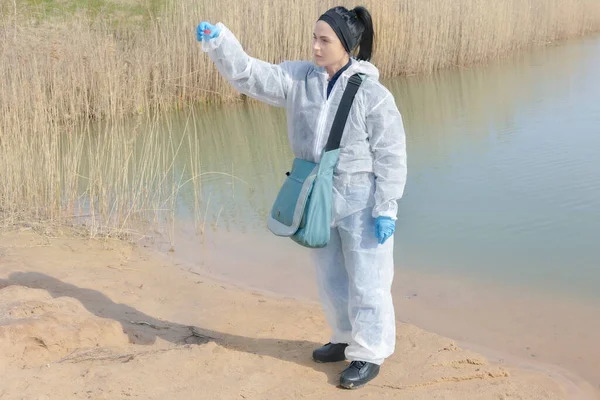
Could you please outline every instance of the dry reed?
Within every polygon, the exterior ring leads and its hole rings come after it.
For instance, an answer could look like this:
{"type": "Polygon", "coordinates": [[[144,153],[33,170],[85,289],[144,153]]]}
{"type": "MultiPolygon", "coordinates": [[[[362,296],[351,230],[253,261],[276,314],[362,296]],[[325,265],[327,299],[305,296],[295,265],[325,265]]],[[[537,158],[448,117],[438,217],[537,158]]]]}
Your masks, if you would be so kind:
{"type": "MultiPolygon", "coordinates": [[[[5,222],[27,219],[62,219],[83,213],[92,217],[87,220],[91,234],[107,229],[125,229],[134,217],[144,215],[143,220],[156,222],[158,211],[172,212],[175,197],[183,178],[174,174],[172,165],[177,154],[184,147],[192,154],[200,153],[191,138],[177,142],[154,126],[149,132],[140,132],[140,126],[126,128],[119,121],[128,116],[141,115],[143,127],[152,126],[154,112],[204,101],[225,102],[239,100],[239,96],[229,87],[203,53],[195,38],[195,26],[200,20],[222,21],[239,37],[250,55],[272,62],[294,59],[309,59],[312,28],[317,16],[332,5],[355,6],[352,2],[282,0],[251,2],[232,0],[216,2],[183,0],[165,4],[160,15],[150,11],[140,19],[91,17],[84,13],[48,17],[36,15],[13,0],[2,0],[0,9],[0,213],[5,222]],[[90,120],[108,120],[106,126],[92,128],[90,120]]],[[[370,0],[362,2],[372,11],[377,32],[377,50],[374,61],[384,76],[424,73],[447,67],[473,65],[535,44],[543,44],[600,30],[600,2],[596,0],[370,0]]],[[[193,160],[190,166],[195,177],[200,176],[200,160],[193,160]]]]}

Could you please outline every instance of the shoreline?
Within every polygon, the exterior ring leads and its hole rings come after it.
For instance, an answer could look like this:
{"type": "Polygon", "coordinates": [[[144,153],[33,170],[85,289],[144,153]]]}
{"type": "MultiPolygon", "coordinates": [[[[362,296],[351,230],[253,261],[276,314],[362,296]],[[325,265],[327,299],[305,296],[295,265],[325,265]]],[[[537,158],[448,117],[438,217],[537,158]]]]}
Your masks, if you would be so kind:
{"type": "MultiPolygon", "coordinates": [[[[466,349],[481,354],[489,360],[501,365],[506,363],[509,365],[514,366],[537,373],[544,374],[561,383],[566,391],[568,399],[600,399],[600,390],[596,389],[590,382],[573,372],[559,366],[552,364],[531,360],[524,357],[507,353],[500,350],[494,349],[464,340],[453,339],[460,348],[466,349]]],[[[234,279],[224,277],[204,270],[201,274],[219,282],[236,287],[242,290],[256,292],[267,296],[284,300],[291,300],[305,304],[309,304],[315,307],[320,307],[319,301],[307,297],[295,296],[291,296],[284,293],[245,284],[234,279]]],[[[431,330],[432,333],[439,334],[436,330],[431,330]]],[[[405,322],[397,319],[397,322],[405,322]]]]}
{"type": "MultiPolygon", "coordinates": [[[[594,386],[592,382],[597,373],[592,356],[600,351],[591,337],[586,340],[578,336],[582,332],[572,322],[592,318],[597,307],[586,305],[587,309],[579,309],[585,304],[572,297],[551,297],[552,293],[541,290],[535,293],[520,287],[491,286],[476,279],[469,280],[430,273],[416,273],[397,268],[393,289],[397,322],[415,324],[424,330],[454,339],[461,347],[475,351],[491,359],[506,361],[534,371],[547,373],[565,382],[575,392],[581,389],[592,399],[600,399],[600,385],[594,386]],[[546,328],[552,330],[548,335],[555,335],[557,329],[565,338],[542,342],[539,336],[546,328]],[[486,313],[505,318],[501,322],[482,327],[490,317],[486,313]],[[579,339],[582,350],[570,352],[567,346],[579,339]],[[540,328],[534,330],[526,321],[534,315],[540,328]],[[560,331],[551,318],[562,320],[562,327],[570,330],[560,331]],[[585,364],[580,361],[581,351],[591,355],[585,364]],[[498,332],[493,330],[514,323],[515,327],[498,332]],[[531,348],[520,349],[518,342],[530,343],[531,348]],[[558,310],[573,314],[565,321],[565,315],[557,314],[558,310]],[[474,309],[470,320],[465,320],[465,315],[470,314],[469,308],[474,309]],[[452,308],[461,308],[469,306],[461,312],[453,312],[452,308]],[[581,370],[586,370],[589,376],[582,376],[581,370]],[[504,315],[497,314],[503,309],[507,310],[504,315]],[[476,289],[470,296],[464,294],[476,289]],[[475,306],[474,301],[482,303],[475,306]],[[576,364],[580,370],[573,369],[576,364]]],[[[299,269],[298,264],[305,268],[310,261],[303,250],[293,243],[281,242],[268,235],[248,240],[245,235],[228,232],[224,237],[214,233],[205,237],[201,246],[202,255],[194,258],[195,263],[190,262],[187,245],[180,240],[175,253],[161,252],[159,245],[156,250],[170,259],[185,263],[188,268],[230,285],[283,299],[290,299],[320,307],[311,264],[308,271],[299,269]],[[283,263],[288,257],[289,251],[295,262],[276,272],[271,266],[283,263]],[[237,249],[236,254],[228,254],[223,249],[228,246],[228,242],[237,249]],[[275,242],[282,246],[281,252],[273,251],[275,242]],[[214,270],[213,265],[219,265],[219,270],[214,270]],[[293,282],[293,287],[286,283],[293,282]]],[[[588,331],[597,331],[593,322],[588,331]]],[[[193,253],[197,254],[199,247],[193,246],[193,253]]]]}
{"type": "MultiPolygon", "coordinates": [[[[464,340],[453,339],[460,348],[465,349],[481,354],[489,360],[499,365],[506,364],[534,372],[544,374],[561,383],[566,391],[568,399],[600,399],[600,390],[596,389],[590,382],[573,372],[554,364],[531,360],[524,357],[494,349],[464,340]]],[[[270,297],[285,300],[290,300],[305,304],[309,304],[315,307],[320,307],[319,301],[307,297],[297,296],[291,296],[284,293],[244,284],[233,279],[224,277],[207,271],[202,271],[201,275],[208,277],[216,281],[239,288],[240,290],[256,292],[270,297]]],[[[431,330],[432,333],[439,334],[436,330],[431,330]]],[[[397,322],[408,323],[405,321],[397,320],[397,322]]]]}
{"type": "Polygon", "coordinates": [[[0,367],[6,379],[0,391],[7,398],[91,398],[184,398],[204,393],[211,398],[344,398],[369,395],[377,397],[405,395],[411,399],[429,399],[434,397],[483,399],[496,398],[548,399],[583,398],[583,391],[573,393],[575,387],[548,372],[519,367],[508,362],[496,363],[473,351],[461,348],[452,340],[423,330],[412,324],[399,322],[397,352],[387,361],[379,377],[361,390],[349,392],[336,388],[336,380],[343,365],[318,365],[310,359],[311,350],[327,339],[328,331],[319,306],[299,300],[274,297],[228,284],[169,261],[170,255],[116,241],[102,241],[67,237],[43,238],[29,231],[4,234],[0,251],[0,314],[4,320],[0,327],[0,352],[4,353],[0,367]]]}

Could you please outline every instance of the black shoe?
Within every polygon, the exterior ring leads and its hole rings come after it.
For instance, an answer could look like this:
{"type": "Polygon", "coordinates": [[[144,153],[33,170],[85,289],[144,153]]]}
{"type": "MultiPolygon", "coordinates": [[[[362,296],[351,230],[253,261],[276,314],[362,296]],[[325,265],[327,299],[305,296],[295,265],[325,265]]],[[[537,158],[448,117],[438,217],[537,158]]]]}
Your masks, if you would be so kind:
{"type": "Polygon", "coordinates": [[[347,368],[341,373],[340,384],[343,388],[350,389],[358,389],[373,379],[379,374],[380,366],[372,363],[361,361],[353,361],[348,368],[347,368]]]}
{"type": "Polygon", "coordinates": [[[345,350],[348,344],[341,343],[337,344],[327,343],[327,344],[313,351],[313,358],[315,362],[322,363],[326,363],[344,361],[345,359],[345,350]]]}

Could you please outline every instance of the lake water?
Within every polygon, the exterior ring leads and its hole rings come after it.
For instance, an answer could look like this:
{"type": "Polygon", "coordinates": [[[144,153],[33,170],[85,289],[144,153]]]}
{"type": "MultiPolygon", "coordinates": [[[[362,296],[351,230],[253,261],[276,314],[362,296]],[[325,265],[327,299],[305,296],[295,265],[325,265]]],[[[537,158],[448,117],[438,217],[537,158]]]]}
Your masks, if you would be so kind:
{"type": "MultiPolygon", "coordinates": [[[[383,83],[394,93],[405,121],[409,162],[409,176],[405,196],[400,203],[396,253],[398,263],[419,270],[450,272],[513,284],[528,285],[600,299],[600,40],[588,39],[556,47],[541,49],[490,66],[445,72],[426,77],[411,77],[387,80],[383,83]]],[[[200,160],[203,172],[224,172],[236,176],[210,175],[203,180],[202,197],[206,203],[206,222],[241,232],[267,232],[265,218],[292,159],[287,142],[285,117],[282,110],[256,105],[240,105],[197,111],[193,122],[200,147],[200,160]]],[[[186,203],[191,197],[184,187],[180,217],[186,219],[186,203]]]]}
{"type": "MultiPolygon", "coordinates": [[[[523,357],[553,363],[583,377],[596,388],[600,385],[600,265],[600,38],[587,38],[552,47],[541,48],[481,67],[456,69],[424,77],[402,77],[382,81],[394,94],[404,119],[407,136],[409,176],[404,198],[400,202],[395,254],[398,271],[395,288],[398,318],[460,340],[523,357]]],[[[191,114],[169,116],[169,128],[176,136],[187,128],[198,142],[196,156],[205,174],[201,186],[201,215],[194,216],[194,190],[189,184],[180,191],[175,249],[178,256],[215,274],[242,284],[299,297],[315,298],[312,269],[305,251],[287,240],[273,237],[266,228],[266,217],[293,158],[287,143],[285,114],[283,110],[255,104],[238,104],[231,106],[202,107],[191,114]],[[194,235],[193,220],[207,231],[202,237],[194,235]]],[[[191,154],[181,150],[181,169],[191,154]]]]}

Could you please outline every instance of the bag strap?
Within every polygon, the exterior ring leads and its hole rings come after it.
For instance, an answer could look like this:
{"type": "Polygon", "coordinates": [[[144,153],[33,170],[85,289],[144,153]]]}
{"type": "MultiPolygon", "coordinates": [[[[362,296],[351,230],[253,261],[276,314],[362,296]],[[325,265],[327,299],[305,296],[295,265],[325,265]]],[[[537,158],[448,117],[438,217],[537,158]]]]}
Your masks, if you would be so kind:
{"type": "Polygon", "coordinates": [[[353,101],[356,94],[363,81],[363,79],[360,74],[356,74],[351,76],[347,85],[340,103],[333,123],[325,150],[325,151],[329,151],[338,149],[341,142],[342,136],[353,101]]]}

